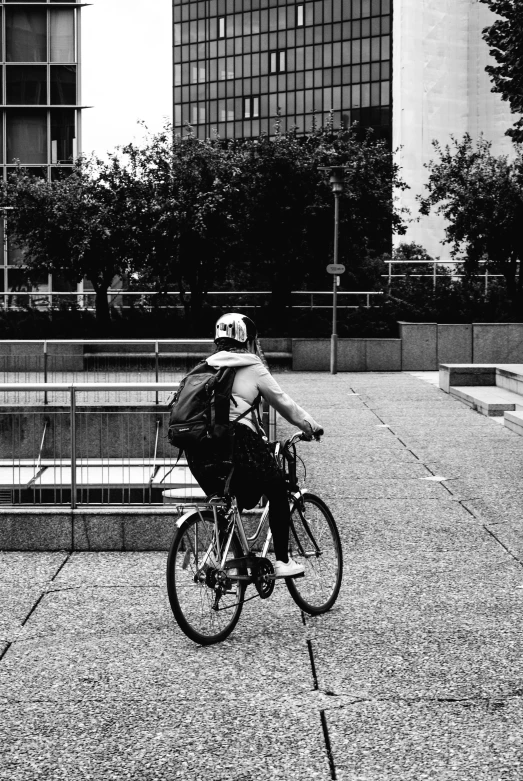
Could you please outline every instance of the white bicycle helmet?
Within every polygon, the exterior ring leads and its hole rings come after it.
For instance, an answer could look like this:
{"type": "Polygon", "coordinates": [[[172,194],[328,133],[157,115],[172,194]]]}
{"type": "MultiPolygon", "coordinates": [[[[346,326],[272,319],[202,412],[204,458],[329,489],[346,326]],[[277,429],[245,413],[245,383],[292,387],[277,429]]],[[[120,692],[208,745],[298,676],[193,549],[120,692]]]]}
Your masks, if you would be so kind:
{"type": "Polygon", "coordinates": [[[215,342],[221,338],[228,338],[243,344],[256,338],[257,334],[257,330],[253,321],[246,316],[238,313],[228,313],[221,316],[216,323],[215,328],[215,342]]]}

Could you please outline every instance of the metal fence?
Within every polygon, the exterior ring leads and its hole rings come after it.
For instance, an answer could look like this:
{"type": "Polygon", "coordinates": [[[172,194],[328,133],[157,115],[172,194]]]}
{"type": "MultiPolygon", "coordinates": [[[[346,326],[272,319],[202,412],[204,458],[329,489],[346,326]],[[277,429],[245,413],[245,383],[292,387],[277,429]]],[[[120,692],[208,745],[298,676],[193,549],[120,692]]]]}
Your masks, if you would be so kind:
{"type": "MultiPolygon", "coordinates": [[[[138,506],[164,504],[164,491],[179,502],[204,496],[184,461],[170,445],[166,437],[168,416],[167,398],[178,385],[171,383],[50,383],[46,385],[47,404],[43,403],[42,385],[38,383],[12,383],[0,385],[0,394],[4,400],[0,413],[0,504],[14,506],[43,505],[79,507],[86,506],[138,506]],[[18,404],[16,397],[21,391],[32,395],[32,404],[18,404]],[[112,396],[108,402],[103,394],[112,396]]],[[[276,418],[274,410],[265,409],[264,414],[265,429],[272,440],[276,435],[276,418]]]]}
{"type": "MultiPolygon", "coordinates": [[[[391,259],[386,261],[388,268],[388,274],[382,274],[381,276],[388,279],[388,285],[391,287],[393,279],[405,279],[407,275],[405,272],[401,273],[393,273],[393,266],[422,266],[427,265],[433,267],[429,273],[408,273],[408,277],[419,278],[430,278],[433,282],[433,288],[436,289],[438,279],[443,278],[455,280],[460,279],[465,277],[465,275],[451,270],[450,272],[440,273],[440,267],[445,266],[450,266],[456,268],[463,265],[463,261],[455,260],[441,260],[437,259],[425,260],[412,259],[408,260],[395,260],[391,259]]],[[[493,274],[489,272],[487,263],[481,260],[480,265],[483,265],[484,269],[483,273],[477,273],[472,276],[484,280],[485,294],[488,290],[490,280],[498,278],[504,278],[503,274],[493,274]]]]}
{"type": "MultiPolygon", "coordinates": [[[[95,310],[95,294],[91,291],[62,291],[32,290],[30,291],[7,291],[2,295],[3,309],[21,309],[28,304],[39,309],[46,309],[59,302],[77,305],[80,309],[95,310]]],[[[118,289],[109,289],[108,294],[109,306],[126,309],[136,306],[166,308],[184,310],[183,304],[179,303],[157,304],[154,299],[163,298],[170,299],[180,297],[179,291],[171,291],[161,294],[149,291],[129,291],[118,289]]],[[[222,306],[257,307],[264,306],[268,298],[272,295],[272,291],[210,291],[204,295],[207,300],[215,298],[217,304],[222,306]]],[[[328,309],[333,305],[327,301],[332,297],[332,291],[317,291],[290,291],[295,301],[291,304],[293,309],[328,309]]],[[[383,296],[383,291],[338,291],[338,295],[351,303],[340,303],[339,308],[352,309],[371,306],[371,297],[383,296]]],[[[190,299],[190,290],[183,294],[190,299]]]]}
{"type": "Polygon", "coordinates": [[[144,382],[177,382],[189,369],[197,359],[206,357],[212,350],[212,340],[180,339],[158,340],[145,339],[141,340],[46,340],[0,341],[0,378],[2,382],[42,383],[101,382],[105,383],[131,382],[138,374],[144,382]]]}

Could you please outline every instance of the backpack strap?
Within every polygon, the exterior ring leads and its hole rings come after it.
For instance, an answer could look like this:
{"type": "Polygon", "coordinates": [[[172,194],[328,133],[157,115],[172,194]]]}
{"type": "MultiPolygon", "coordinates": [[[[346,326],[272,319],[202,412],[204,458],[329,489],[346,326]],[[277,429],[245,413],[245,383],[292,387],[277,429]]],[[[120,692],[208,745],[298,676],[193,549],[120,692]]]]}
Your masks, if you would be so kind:
{"type": "Polygon", "coordinates": [[[251,406],[235,419],[232,423],[232,428],[242,419],[255,410],[258,419],[254,418],[255,423],[263,430],[261,426],[261,420],[259,412],[259,405],[262,398],[261,392],[259,393],[253,402],[251,406]]]}

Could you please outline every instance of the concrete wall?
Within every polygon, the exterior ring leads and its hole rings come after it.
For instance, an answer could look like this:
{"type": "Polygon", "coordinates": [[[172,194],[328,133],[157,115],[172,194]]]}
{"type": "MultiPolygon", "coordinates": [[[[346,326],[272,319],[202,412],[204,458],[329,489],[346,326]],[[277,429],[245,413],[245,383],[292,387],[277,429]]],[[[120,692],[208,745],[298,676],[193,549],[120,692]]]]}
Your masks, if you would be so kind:
{"type": "Polygon", "coordinates": [[[493,324],[473,324],[473,345],[474,363],[523,363],[523,323],[497,323],[493,324]]]}
{"type": "Polygon", "coordinates": [[[523,363],[523,323],[464,324],[405,323],[399,323],[403,355],[402,366],[403,370],[437,370],[441,363],[472,363],[477,364],[500,363],[523,363]]]}
{"type": "MultiPolygon", "coordinates": [[[[338,339],[338,371],[436,371],[441,363],[523,363],[523,323],[467,324],[448,324],[399,322],[400,339],[338,339]]],[[[297,371],[328,371],[330,367],[330,339],[298,338],[273,338],[260,340],[272,368],[288,363],[292,352],[292,370],[297,371]]],[[[42,368],[41,343],[27,342],[0,342],[0,371],[3,360],[12,360],[14,367],[19,355],[34,361],[42,368]]],[[[161,343],[161,351],[165,353],[171,351],[185,354],[193,350],[207,355],[212,349],[212,342],[206,342],[176,344],[167,342],[161,343]]],[[[53,358],[79,362],[76,371],[83,367],[83,351],[70,356],[60,351],[71,350],[68,345],[53,345],[49,342],[49,350],[56,349],[56,354],[49,354],[49,366],[53,358]]],[[[123,360],[125,345],[104,345],[103,350],[113,352],[120,348],[123,360]]],[[[75,350],[83,350],[85,345],[76,345],[75,350]]],[[[143,346],[135,345],[136,349],[146,350],[143,346]]]]}
{"type": "Polygon", "coordinates": [[[437,366],[437,344],[438,340],[436,323],[417,323],[399,322],[402,351],[402,370],[407,371],[411,370],[418,371],[436,370],[437,366]]]}
{"type": "MultiPolygon", "coordinates": [[[[156,436],[156,420],[161,421],[157,450],[157,457],[171,457],[176,453],[166,438],[168,413],[163,406],[147,405],[137,405],[124,408],[97,406],[95,410],[82,407],[77,408],[77,420],[76,437],[78,458],[148,458],[154,456],[156,436]]],[[[34,459],[38,457],[45,421],[48,421],[42,454],[43,459],[70,458],[71,452],[70,410],[65,407],[34,405],[29,408],[12,406],[0,408],[0,459],[34,459]]]]}
{"type": "Polygon", "coordinates": [[[107,550],[168,550],[175,532],[178,513],[175,507],[131,508],[107,507],[73,510],[66,508],[0,508],[0,550],[29,550],[33,551],[66,550],[86,551],[107,550]]]}
{"type": "MultiPolygon", "coordinates": [[[[456,364],[523,363],[523,323],[477,324],[448,324],[399,322],[400,339],[339,339],[338,344],[338,371],[437,371],[441,364],[456,364]]],[[[293,371],[328,371],[330,367],[330,339],[292,339],[293,366],[293,371]]]]}
{"type": "MultiPolygon", "coordinates": [[[[368,371],[401,371],[401,343],[399,339],[365,339],[338,339],[338,371],[344,371],[363,372],[368,371]]],[[[292,339],[293,371],[328,371],[330,367],[330,339],[309,339],[292,339]]]]}
{"type": "MultiPolygon", "coordinates": [[[[42,341],[19,340],[0,340],[0,371],[13,372],[44,372],[44,349],[42,341]]],[[[70,371],[82,371],[84,367],[84,361],[83,357],[84,349],[82,344],[67,344],[47,342],[47,368],[49,372],[70,371]]]]}

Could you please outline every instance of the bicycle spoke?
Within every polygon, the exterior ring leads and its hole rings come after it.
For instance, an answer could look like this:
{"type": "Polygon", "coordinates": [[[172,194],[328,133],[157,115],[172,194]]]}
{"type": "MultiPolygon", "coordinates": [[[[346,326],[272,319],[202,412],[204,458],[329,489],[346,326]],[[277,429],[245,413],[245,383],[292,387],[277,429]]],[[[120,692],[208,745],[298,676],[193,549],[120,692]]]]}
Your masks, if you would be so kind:
{"type": "MultiPolygon", "coordinates": [[[[232,629],[238,620],[241,610],[244,587],[241,583],[233,581],[228,587],[217,591],[208,580],[207,573],[219,566],[219,558],[212,513],[198,513],[188,520],[178,532],[171,548],[168,564],[168,590],[172,608],[179,625],[187,635],[197,642],[205,644],[223,639],[232,629]]],[[[242,555],[234,538],[226,558],[235,558],[242,555]]],[[[237,570],[233,569],[230,574],[237,574],[237,570]]]]}
{"type": "Polygon", "coordinates": [[[341,546],[335,523],[322,501],[311,495],[305,495],[303,508],[296,504],[293,509],[289,548],[292,558],[305,567],[305,577],[298,580],[290,580],[287,585],[291,594],[295,600],[306,612],[319,613],[329,609],[337,598],[341,582],[342,565],[341,546]]]}

